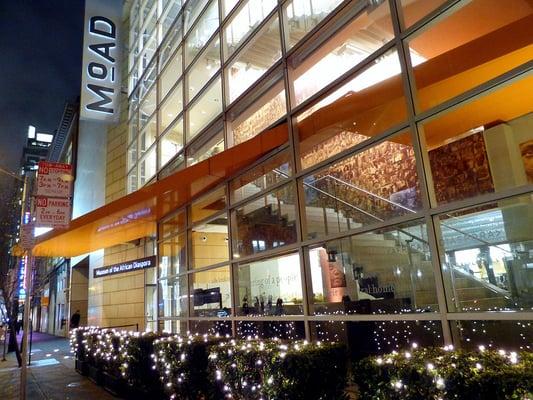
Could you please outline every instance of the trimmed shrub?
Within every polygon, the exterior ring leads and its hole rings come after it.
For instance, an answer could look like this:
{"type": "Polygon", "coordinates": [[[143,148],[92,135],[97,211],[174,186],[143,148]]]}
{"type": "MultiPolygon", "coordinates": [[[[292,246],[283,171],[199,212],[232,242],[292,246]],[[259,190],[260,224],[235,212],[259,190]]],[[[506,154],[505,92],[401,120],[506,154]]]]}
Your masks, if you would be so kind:
{"type": "Polygon", "coordinates": [[[347,381],[346,347],[339,344],[312,344],[305,342],[294,342],[290,346],[274,340],[266,341],[251,340],[247,341],[230,340],[211,347],[209,359],[211,377],[217,384],[220,398],[229,397],[236,399],[258,400],[263,399],[310,400],[319,399],[338,400],[346,398],[344,391],[347,381]]]}
{"type": "Polygon", "coordinates": [[[154,353],[153,357],[154,366],[158,372],[165,391],[171,399],[185,399],[189,400],[206,399],[212,399],[216,398],[216,394],[214,382],[210,381],[207,373],[208,363],[209,348],[223,340],[220,338],[195,335],[185,338],[178,336],[172,336],[155,340],[154,345],[154,353]]]}
{"type": "Polygon", "coordinates": [[[533,391],[533,357],[531,353],[523,353],[519,354],[512,352],[481,350],[477,352],[455,351],[450,348],[441,349],[430,348],[389,354],[379,357],[370,357],[362,360],[354,368],[354,380],[359,388],[361,398],[372,400],[384,399],[397,400],[460,399],[479,400],[522,399],[531,398],[533,391]]]}

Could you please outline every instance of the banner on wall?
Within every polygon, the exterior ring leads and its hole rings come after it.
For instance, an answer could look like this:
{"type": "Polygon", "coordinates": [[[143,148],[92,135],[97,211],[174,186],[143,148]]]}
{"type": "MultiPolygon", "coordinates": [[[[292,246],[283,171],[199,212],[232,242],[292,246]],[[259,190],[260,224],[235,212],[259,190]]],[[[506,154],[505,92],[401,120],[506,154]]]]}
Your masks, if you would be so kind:
{"type": "Polygon", "coordinates": [[[86,0],[84,31],[80,119],[87,120],[95,120],[105,122],[117,122],[119,114],[119,100],[121,89],[120,68],[120,33],[122,14],[122,0],[86,0]]]}
{"type": "Polygon", "coordinates": [[[122,263],[94,269],[93,272],[93,277],[97,278],[123,273],[131,272],[145,269],[154,267],[156,264],[156,256],[151,256],[144,258],[135,260],[122,263]]]}

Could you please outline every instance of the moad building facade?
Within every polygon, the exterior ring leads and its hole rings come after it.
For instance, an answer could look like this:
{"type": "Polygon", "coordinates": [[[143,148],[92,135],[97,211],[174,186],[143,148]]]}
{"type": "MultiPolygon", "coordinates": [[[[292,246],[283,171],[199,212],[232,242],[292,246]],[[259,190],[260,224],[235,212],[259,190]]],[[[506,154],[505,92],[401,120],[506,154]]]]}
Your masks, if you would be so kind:
{"type": "Polygon", "coordinates": [[[107,325],[138,323],[147,328],[181,333],[188,331],[253,336],[347,341],[355,354],[395,350],[415,341],[420,344],[495,345],[532,349],[533,337],[533,120],[533,2],[529,0],[483,0],[461,1],[427,0],[177,0],[139,1],[127,2],[124,8],[124,47],[123,86],[128,88],[122,99],[120,123],[108,130],[106,202],[140,190],[149,191],[151,184],[261,135],[284,131],[289,139],[270,153],[159,220],[153,236],[104,250],[102,267],[156,255],[156,267],[104,277],[89,277],[89,322],[107,325]]]}

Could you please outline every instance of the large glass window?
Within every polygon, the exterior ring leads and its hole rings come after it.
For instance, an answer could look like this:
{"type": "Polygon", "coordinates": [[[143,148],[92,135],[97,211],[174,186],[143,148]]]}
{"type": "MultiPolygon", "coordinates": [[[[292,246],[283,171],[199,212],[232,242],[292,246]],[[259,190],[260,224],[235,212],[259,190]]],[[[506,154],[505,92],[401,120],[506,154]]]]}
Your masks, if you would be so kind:
{"type": "Polygon", "coordinates": [[[140,142],[139,140],[141,154],[144,154],[147,149],[150,148],[155,141],[157,136],[157,121],[154,115],[147,123],[144,129],[140,134],[140,142]]]}
{"type": "Polygon", "coordinates": [[[222,96],[221,79],[219,77],[208,87],[190,107],[187,114],[187,141],[190,141],[195,136],[222,112],[222,96]]]}
{"type": "Polygon", "coordinates": [[[400,0],[401,9],[401,13],[403,17],[403,23],[405,28],[408,28],[446,2],[446,0],[400,0]]]}
{"type": "MultiPolygon", "coordinates": [[[[159,277],[161,278],[181,273],[186,271],[186,237],[184,233],[182,233],[165,240],[159,244],[159,277]]],[[[166,228],[176,219],[173,219],[163,223],[166,228]]]]}
{"type": "Polygon", "coordinates": [[[246,39],[260,23],[264,20],[277,4],[277,0],[244,0],[241,4],[238,10],[233,15],[231,19],[227,24],[224,30],[224,59],[227,60],[234,52],[246,39]]]}
{"type": "Polygon", "coordinates": [[[365,225],[388,220],[394,217],[416,213],[422,206],[415,156],[410,133],[406,132],[392,137],[303,178],[300,182],[305,195],[305,222],[307,239],[313,238],[357,228],[365,225]]]}
{"type": "Polygon", "coordinates": [[[230,271],[230,267],[227,266],[194,273],[191,276],[191,296],[193,316],[200,317],[226,317],[231,315],[231,294],[230,271]]]}
{"type": "Polygon", "coordinates": [[[234,146],[252,138],[258,134],[286,114],[286,100],[283,82],[279,82],[270,89],[246,109],[236,116],[232,115],[233,119],[228,124],[231,131],[231,136],[234,146]]]}
{"type": "Polygon", "coordinates": [[[321,246],[309,249],[310,268],[313,291],[313,306],[315,314],[377,314],[423,312],[438,311],[437,299],[433,269],[429,248],[426,228],[424,224],[416,222],[352,236],[328,242],[321,246]]]}
{"type": "Polygon", "coordinates": [[[157,169],[156,160],[157,156],[156,151],[156,147],[154,146],[149,150],[147,151],[145,156],[141,160],[139,164],[139,187],[143,186],[146,183],[156,174],[156,167],[157,169]]]}
{"type": "Polygon", "coordinates": [[[190,166],[205,160],[223,151],[224,149],[224,136],[222,128],[222,120],[219,126],[214,126],[213,133],[207,132],[198,140],[193,143],[187,150],[187,165],[190,166]]]}
{"type": "Polygon", "coordinates": [[[433,24],[422,30],[408,41],[417,89],[418,109],[425,110],[438,104],[529,61],[533,58],[533,44],[530,38],[533,36],[533,7],[529,1],[514,1],[512,6],[499,0],[473,0],[468,2],[463,2],[433,24]],[[475,53],[475,57],[470,56],[475,53]]]}
{"type": "Polygon", "coordinates": [[[159,222],[159,237],[164,238],[175,234],[184,230],[186,226],[186,215],[184,211],[179,212],[170,216],[159,222]]]}
{"type": "MultiPolygon", "coordinates": [[[[342,12],[351,13],[360,9],[359,14],[352,21],[325,43],[316,51],[304,60],[300,60],[300,52],[296,53],[289,62],[292,67],[289,72],[294,92],[293,104],[298,105],[333,81],[351,68],[358,64],[393,38],[393,31],[388,2],[382,2],[376,6],[374,2],[363,2],[358,1],[344,8],[342,12]]],[[[383,79],[384,76],[390,76],[400,73],[396,69],[389,67],[375,73],[375,80],[383,79]]]]}
{"type": "Polygon", "coordinates": [[[265,339],[270,339],[275,338],[285,340],[301,340],[305,339],[305,330],[303,321],[281,321],[237,321],[237,338],[242,339],[256,338],[265,339]]]}
{"type": "Polygon", "coordinates": [[[504,349],[507,351],[533,351],[533,324],[532,320],[516,321],[478,320],[472,321],[457,321],[453,323],[452,328],[456,341],[464,348],[470,350],[478,350],[480,346],[495,350],[504,349]]]}
{"type": "Polygon", "coordinates": [[[280,30],[278,17],[274,16],[246,45],[240,52],[226,70],[227,82],[227,98],[230,103],[236,99],[268,70],[281,56],[280,30]]]}
{"type": "Polygon", "coordinates": [[[355,76],[341,87],[316,102],[297,116],[295,124],[298,134],[301,162],[303,169],[309,167],[370,138],[406,120],[407,116],[407,108],[400,73],[401,69],[397,52],[390,51],[355,76]]]}
{"type": "Polygon", "coordinates": [[[299,315],[303,313],[303,305],[302,288],[299,255],[297,253],[240,265],[236,268],[236,278],[238,285],[238,306],[237,311],[238,315],[265,316],[299,315]]]}
{"type": "Polygon", "coordinates": [[[192,228],[191,232],[192,260],[192,268],[200,268],[228,261],[229,257],[228,242],[228,223],[226,214],[222,214],[204,223],[199,224],[192,228]]]}
{"type": "Polygon", "coordinates": [[[183,86],[182,81],[176,85],[172,91],[167,97],[161,107],[159,111],[160,126],[159,128],[160,132],[165,132],[165,131],[181,112],[183,109],[183,86]]]}
{"type": "Polygon", "coordinates": [[[296,219],[295,188],[290,184],[258,198],[234,210],[233,243],[233,257],[236,258],[272,249],[296,242],[297,238],[296,219]]]}
{"type": "Polygon", "coordinates": [[[286,45],[289,50],[292,47],[314,28],[340,4],[344,1],[342,0],[293,0],[286,3],[283,9],[283,14],[285,22],[285,34],[286,45]]]}
{"type": "Polygon", "coordinates": [[[420,127],[425,149],[426,164],[431,170],[430,180],[433,188],[430,195],[434,204],[446,203],[521,186],[533,184],[533,98],[530,94],[530,90],[533,86],[533,74],[529,73],[523,78],[512,82],[423,122],[420,127]]]}
{"type": "Polygon", "coordinates": [[[286,179],[292,175],[292,165],[288,151],[285,151],[270,158],[264,163],[259,166],[252,169],[234,180],[230,184],[231,198],[232,202],[237,202],[254,195],[258,192],[286,179]]]}
{"type": "Polygon", "coordinates": [[[220,68],[220,41],[218,37],[215,37],[191,67],[191,68],[187,74],[187,88],[186,92],[188,101],[196,96],[199,92],[209,80],[213,76],[217,73],[220,68]]]}
{"type": "Polygon", "coordinates": [[[437,225],[440,229],[440,237],[443,265],[447,286],[449,309],[465,312],[533,309],[533,199],[531,195],[527,195],[441,215],[437,219],[437,225]]]}
{"type": "Polygon", "coordinates": [[[164,99],[170,90],[174,85],[180,77],[182,73],[182,52],[181,48],[172,56],[171,60],[165,69],[161,74],[160,83],[160,99],[164,99]]]}
{"type": "MultiPolygon", "coordinates": [[[[185,62],[188,66],[205,45],[218,27],[219,23],[218,8],[218,0],[213,0],[207,10],[200,18],[198,22],[188,35],[185,41],[185,62]]],[[[191,4],[196,5],[204,1],[196,2],[192,1],[191,4]]],[[[186,15],[186,27],[187,25],[188,18],[186,15]]]]}
{"type": "Polygon", "coordinates": [[[159,294],[160,298],[159,305],[159,315],[167,317],[183,317],[187,316],[188,289],[187,288],[187,276],[173,277],[175,278],[161,279],[159,282],[159,294]]]}
{"type": "Polygon", "coordinates": [[[171,159],[178,153],[180,152],[183,147],[183,119],[181,118],[175,122],[171,126],[160,140],[159,144],[160,158],[160,167],[164,166],[171,159]]]}

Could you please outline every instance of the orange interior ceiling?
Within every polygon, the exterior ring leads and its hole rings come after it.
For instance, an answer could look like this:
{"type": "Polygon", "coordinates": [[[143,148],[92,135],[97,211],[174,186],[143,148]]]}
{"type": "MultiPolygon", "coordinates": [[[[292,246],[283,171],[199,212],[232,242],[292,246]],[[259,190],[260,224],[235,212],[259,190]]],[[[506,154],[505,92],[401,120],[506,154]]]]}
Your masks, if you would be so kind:
{"type": "MultiPolygon", "coordinates": [[[[288,140],[287,124],[282,124],[191,167],[187,168],[72,221],[67,231],[53,231],[39,238],[33,252],[37,256],[56,256],[71,257],[155,234],[157,221],[169,213],[233,175],[288,140]]],[[[421,103],[440,102],[508,70],[510,66],[520,65],[533,59],[533,16],[530,15],[428,60],[414,68],[418,87],[417,95],[421,103]]],[[[352,92],[315,112],[297,123],[298,132],[302,153],[342,130],[350,130],[354,123],[362,134],[372,136],[404,120],[406,116],[401,77],[398,75],[356,93],[352,92]]],[[[531,111],[533,107],[533,77],[520,82],[430,121],[424,127],[428,147],[435,147],[447,139],[475,127],[488,124],[496,120],[508,120],[531,111]]]]}

